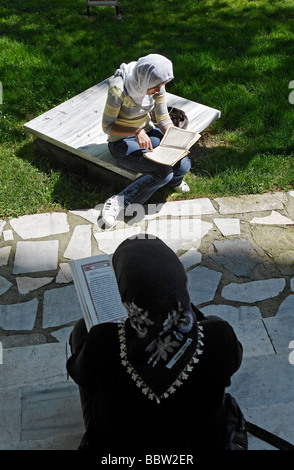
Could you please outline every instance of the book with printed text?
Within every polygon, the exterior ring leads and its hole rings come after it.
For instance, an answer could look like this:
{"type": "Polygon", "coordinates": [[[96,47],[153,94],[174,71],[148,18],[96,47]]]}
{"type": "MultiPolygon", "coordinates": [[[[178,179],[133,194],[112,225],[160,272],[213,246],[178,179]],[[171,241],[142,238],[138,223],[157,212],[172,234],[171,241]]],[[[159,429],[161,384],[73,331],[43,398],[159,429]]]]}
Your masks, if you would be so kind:
{"type": "Polygon", "coordinates": [[[124,320],[127,316],[125,308],[122,303],[115,275],[109,255],[98,255],[86,258],[68,261],[84,318],[88,331],[95,325],[107,322],[116,322],[124,320]]]}
{"type": "Polygon", "coordinates": [[[188,131],[188,130],[173,126],[169,126],[167,130],[162,139],[159,146],[151,151],[144,153],[144,157],[145,157],[158,163],[171,166],[175,165],[177,162],[187,154],[189,150],[201,136],[198,132],[188,131]]]}

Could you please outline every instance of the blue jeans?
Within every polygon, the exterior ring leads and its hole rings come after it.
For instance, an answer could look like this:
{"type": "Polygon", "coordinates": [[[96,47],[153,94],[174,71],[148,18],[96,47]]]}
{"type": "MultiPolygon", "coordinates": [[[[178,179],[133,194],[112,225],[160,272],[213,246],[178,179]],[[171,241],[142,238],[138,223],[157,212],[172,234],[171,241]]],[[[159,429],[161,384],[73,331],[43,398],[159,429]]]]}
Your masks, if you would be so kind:
{"type": "MultiPolygon", "coordinates": [[[[140,204],[144,204],[153,194],[158,188],[168,185],[174,187],[178,186],[182,183],[184,175],[190,170],[191,166],[190,159],[186,156],[179,161],[173,166],[162,165],[152,161],[144,157],[144,152],[148,151],[140,148],[135,136],[130,136],[114,142],[109,142],[109,149],[111,153],[116,160],[119,166],[126,169],[134,172],[143,174],[117,195],[124,198],[124,207],[126,208],[131,204],[135,203],[140,204]]],[[[155,128],[147,133],[152,143],[154,149],[158,146],[164,134],[159,129],[155,128]]]]}

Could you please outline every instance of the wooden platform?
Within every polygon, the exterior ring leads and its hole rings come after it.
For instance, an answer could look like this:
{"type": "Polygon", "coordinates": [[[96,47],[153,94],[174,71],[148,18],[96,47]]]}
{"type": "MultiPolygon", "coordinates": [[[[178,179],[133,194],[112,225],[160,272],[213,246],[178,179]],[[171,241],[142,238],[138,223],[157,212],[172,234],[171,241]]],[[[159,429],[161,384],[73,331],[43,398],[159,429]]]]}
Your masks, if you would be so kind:
{"type": "MultiPolygon", "coordinates": [[[[59,153],[77,156],[79,160],[83,159],[95,165],[100,169],[133,181],[137,176],[136,174],[118,167],[115,160],[109,152],[107,142],[107,135],[102,132],[102,117],[108,90],[108,78],[102,82],[94,86],[34,119],[24,125],[25,130],[39,138],[43,143],[47,143],[51,154],[55,148],[59,149],[59,153]]],[[[189,121],[188,129],[200,132],[207,128],[210,124],[220,117],[220,111],[169,93],[167,93],[168,106],[173,106],[184,110],[188,117],[189,121]]]]}

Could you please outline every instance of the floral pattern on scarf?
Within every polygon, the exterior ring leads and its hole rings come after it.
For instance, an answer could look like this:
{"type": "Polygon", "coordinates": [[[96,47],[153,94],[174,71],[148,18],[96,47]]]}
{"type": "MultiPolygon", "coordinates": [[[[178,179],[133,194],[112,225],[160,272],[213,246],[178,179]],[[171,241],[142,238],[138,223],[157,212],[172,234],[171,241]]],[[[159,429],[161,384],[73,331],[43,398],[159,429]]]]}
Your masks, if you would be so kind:
{"type": "Polygon", "coordinates": [[[128,313],[132,327],[137,331],[140,338],[142,338],[146,336],[148,332],[148,327],[154,324],[152,320],[148,318],[148,311],[145,311],[137,306],[134,302],[129,303],[125,302],[124,301],[124,305],[128,313]]]}
{"type": "Polygon", "coordinates": [[[185,312],[179,301],[178,303],[178,309],[168,313],[167,317],[163,323],[163,329],[158,336],[146,349],[146,351],[151,353],[148,363],[149,365],[151,363],[153,367],[157,364],[159,360],[167,361],[169,353],[173,353],[181,344],[184,340],[184,334],[189,333],[194,325],[194,318],[190,311],[185,312]]]}

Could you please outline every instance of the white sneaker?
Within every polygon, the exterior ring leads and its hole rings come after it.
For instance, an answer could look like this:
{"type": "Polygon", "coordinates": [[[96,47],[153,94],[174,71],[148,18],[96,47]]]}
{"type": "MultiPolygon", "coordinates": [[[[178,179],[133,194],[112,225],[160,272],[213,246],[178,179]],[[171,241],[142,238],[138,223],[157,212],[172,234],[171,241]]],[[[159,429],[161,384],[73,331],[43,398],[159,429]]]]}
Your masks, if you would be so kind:
{"type": "Polygon", "coordinates": [[[174,189],[178,192],[180,192],[185,193],[190,191],[190,187],[189,186],[186,182],[182,181],[182,183],[174,189]]]}
{"type": "Polygon", "coordinates": [[[117,218],[119,214],[123,208],[124,207],[120,204],[119,197],[115,195],[108,199],[105,203],[102,212],[102,218],[105,224],[111,227],[116,223],[118,222],[117,218]]]}

